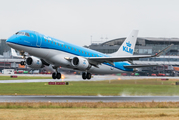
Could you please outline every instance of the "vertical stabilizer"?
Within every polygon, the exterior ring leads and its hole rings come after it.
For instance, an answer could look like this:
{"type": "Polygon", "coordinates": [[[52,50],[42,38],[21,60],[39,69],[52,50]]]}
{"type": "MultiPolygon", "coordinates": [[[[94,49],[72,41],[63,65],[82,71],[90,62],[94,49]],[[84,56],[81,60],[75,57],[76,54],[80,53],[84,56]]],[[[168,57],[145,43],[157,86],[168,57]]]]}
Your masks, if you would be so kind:
{"type": "Polygon", "coordinates": [[[118,51],[110,55],[115,56],[132,56],[134,52],[134,49],[136,44],[138,32],[138,30],[133,30],[131,33],[125,40],[118,50],[118,51]]]}

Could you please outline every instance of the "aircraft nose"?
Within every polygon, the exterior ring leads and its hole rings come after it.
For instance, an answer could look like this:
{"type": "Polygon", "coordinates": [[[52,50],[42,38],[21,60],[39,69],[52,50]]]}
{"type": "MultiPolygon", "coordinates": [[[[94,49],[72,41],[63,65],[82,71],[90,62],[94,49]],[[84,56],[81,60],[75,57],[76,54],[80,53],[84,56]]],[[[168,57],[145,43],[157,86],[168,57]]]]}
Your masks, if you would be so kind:
{"type": "Polygon", "coordinates": [[[11,40],[9,39],[7,39],[6,42],[6,44],[9,44],[11,40]]]}
{"type": "Polygon", "coordinates": [[[8,46],[11,42],[11,39],[8,38],[6,41],[6,43],[8,46]]]}
{"type": "Polygon", "coordinates": [[[17,40],[15,36],[14,35],[12,36],[6,40],[7,45],[8,44],[13,43],[17,43],[17,40]]]}
{"type": "Polygon", "coordinates": [[[6,40],[6,44],[11,47],[13,47],[12,43],[13,44],[18,44],[18,40],[17,40],[16,36],[12,35],[14,36],[12,36],[6,40]]]}

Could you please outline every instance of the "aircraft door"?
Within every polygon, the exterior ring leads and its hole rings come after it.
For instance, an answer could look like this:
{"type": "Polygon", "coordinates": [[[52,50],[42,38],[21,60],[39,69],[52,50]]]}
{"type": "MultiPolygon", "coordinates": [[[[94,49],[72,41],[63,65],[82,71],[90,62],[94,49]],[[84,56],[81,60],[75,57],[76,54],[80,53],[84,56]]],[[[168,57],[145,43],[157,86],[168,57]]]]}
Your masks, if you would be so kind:
{"type": "Polygon", "coordinates": [[[42,40],[41,35],[36,33],[37,40],[36,45],[38,47],[40,47],[42,42],[42,40]]]}

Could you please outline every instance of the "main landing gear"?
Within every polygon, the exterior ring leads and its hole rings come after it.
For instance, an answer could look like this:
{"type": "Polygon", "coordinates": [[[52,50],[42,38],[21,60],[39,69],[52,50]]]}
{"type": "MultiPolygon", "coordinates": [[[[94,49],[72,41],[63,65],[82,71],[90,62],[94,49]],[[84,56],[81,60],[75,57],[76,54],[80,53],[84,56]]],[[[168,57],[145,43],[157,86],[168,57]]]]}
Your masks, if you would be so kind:
{"type": "Polygon", "coordinates": [[[88,73],[84,72],[82,74],[82,78],[85,80],[86,79],[90,80],[91,78],[91,73],[86,72],[88,73]]]}
{"type": "Polygon", "coordinates": [[[61,74],[62,73],[58,72],[58,68],[55,68],[56,70],[57,71],[53,73],[52,76],[53,79],[61,79],[61,74]]]}
{"type": "Polygon", "coordinates": [[[61,73],[55,72],[52,74],[52,78],[55,79],[61,79],[61,73]]]}

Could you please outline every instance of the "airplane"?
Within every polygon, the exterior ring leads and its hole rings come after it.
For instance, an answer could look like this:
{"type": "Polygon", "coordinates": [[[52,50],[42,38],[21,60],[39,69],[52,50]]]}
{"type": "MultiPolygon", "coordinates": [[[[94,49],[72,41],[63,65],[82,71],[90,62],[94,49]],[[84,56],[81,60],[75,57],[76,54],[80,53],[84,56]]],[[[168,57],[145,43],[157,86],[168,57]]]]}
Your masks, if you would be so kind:
{"type": "Polygon", "coordinates": [[[61,73],[57,71],[60,66],[61,67],[68,68],[76,70],[83,71],[82,76],[83,79],[91,79],[91,74],[112,74],[124,72],[135,72],[138,68],[142,67],[146,67],[157,66],[155,65],[149,65],[133,64],[133,60],[139,60],[139,58],[157,57],[170,48],[173,44],[170,45],[161,51],[153,55],[133,55],[136,42],[137,38],[138,30],[133,30],[129,36],[125,40],[119,49],[114,53],[110,54],[106,54],[86,48],[75,45],[43,34],[34,31],[28,30],[21,30],[16,33],[9,38],[8,38],[6,42],[8,46],[19,51],[23,57],[25,61],[21,61],[21,65],[27,64],[29,67],[37,69],[42,68],[46,66],[52,66],[56,71],[52,75],[52,79],[61,79],[61,73]],[[30,56],[27,57],[25,53],[28,53],[30,56]]]}

